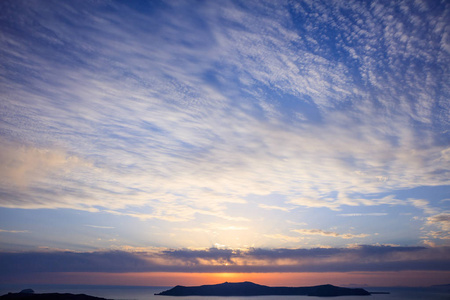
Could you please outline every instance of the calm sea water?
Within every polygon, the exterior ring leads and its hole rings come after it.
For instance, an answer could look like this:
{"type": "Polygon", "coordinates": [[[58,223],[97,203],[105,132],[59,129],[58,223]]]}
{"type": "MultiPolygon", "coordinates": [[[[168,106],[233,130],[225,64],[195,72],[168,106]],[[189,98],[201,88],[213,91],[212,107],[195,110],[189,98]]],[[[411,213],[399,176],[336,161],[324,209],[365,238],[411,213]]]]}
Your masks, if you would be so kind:
{"type": "MultiPolygon", "coordinates": [[[[100,286],[78,285],[8,285],[0,284],[0,296],[9,292],[18,292],[23,289],[27,288],[31,288],[37,293],[51,293],[56,292],[61,293],[86,294],[109,299],[122,300],[204,300],[208,299],[215,300],[290,300],[298,299],[300,300],[323,299],[328,299],[324,298],[303,296],[263,296],[241,297],[193,297],[183,297],[155,296],[154,294],[168,289],[171,287],[140,287],[118,286],[100,286]]],[[[450,300],[450,290],[441,288],[396,288],[392,287],[386,288],[369,288],[365,287],[365,289],[372,292],[383,291],[387,291],[391,293],[387,295],[382,294],[378,295],[364,296],[343,296],[332,299],[341,300],[357,300],[362,299],[369,300],[396,300],[413,299],[436,300],[450,300]]]]}

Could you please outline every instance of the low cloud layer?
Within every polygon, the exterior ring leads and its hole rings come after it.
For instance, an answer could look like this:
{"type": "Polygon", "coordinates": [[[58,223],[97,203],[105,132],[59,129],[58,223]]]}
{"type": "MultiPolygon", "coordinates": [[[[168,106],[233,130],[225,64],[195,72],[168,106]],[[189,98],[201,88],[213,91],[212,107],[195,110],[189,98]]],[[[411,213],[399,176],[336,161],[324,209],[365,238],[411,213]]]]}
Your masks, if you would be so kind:
{"type": "Polygon", "coordinates": [[[179,249],[150,252],[136,252],[132,253],[123,251],[78,253],[74,252],[38,252],[16,253],[0,253],[1,275],[42,272],[110,272],[114,273],[131,272],[275,272],[339,272],[364,271],[438,270],[449,271],[450,262],[449,258],[450,248],[446,247],[431,248],[419,247],[371,246],[362,245],[349,248],[275,249],[262,249],[252,248],[244,250],[219,249],[215,248],[200,250],[179,249]]]}

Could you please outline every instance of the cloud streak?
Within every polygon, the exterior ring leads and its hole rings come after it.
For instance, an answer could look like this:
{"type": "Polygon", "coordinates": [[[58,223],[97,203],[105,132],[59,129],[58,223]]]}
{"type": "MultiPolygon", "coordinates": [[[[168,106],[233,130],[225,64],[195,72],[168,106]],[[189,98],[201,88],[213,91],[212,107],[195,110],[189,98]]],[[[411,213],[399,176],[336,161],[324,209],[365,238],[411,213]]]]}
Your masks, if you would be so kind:
{"type": "Polygon", "coordinates": [[[385,216],[389,214],[387,213],[350,213],[348,214],[339,214],[339,216],[348,217],[352,217],[369,216],[385,216]]]}
{"type": "Polygon", "coordinates": [[[0,232],[9,233],[27,233],[30,231],[26,230],[12,230],[0,229],[0,232]]]}
{"type": "Polygon", "coordinates": [[[326,231],[319,229],[297,229],[291,231],[298,233],[302,235],[318,235],[322,236],[339,237],[345,239],[361,238],[369,236],[368,234],[349,234],[351,233],[342,234],[335,232],[330,231],[326,231]]]}

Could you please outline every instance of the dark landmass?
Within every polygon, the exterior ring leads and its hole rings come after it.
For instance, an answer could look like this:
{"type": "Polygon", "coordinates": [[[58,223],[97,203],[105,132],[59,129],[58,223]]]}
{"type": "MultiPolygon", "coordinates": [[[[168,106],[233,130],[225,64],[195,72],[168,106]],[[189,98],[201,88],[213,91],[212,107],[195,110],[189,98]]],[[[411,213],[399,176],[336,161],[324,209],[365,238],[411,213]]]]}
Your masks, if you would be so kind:
{"type": "Polygon", "coordinates": [[[25,290],[19,293],[10,293],[0,296],[0,300],[39,300],[108,300],[108,299],[91,296],[83,294],[55,293],[50,293],[36,294],[27,290],[25,290]]]}
{"type": "Polygon", "coordinates": [[[300,295],[326,297],[338,296],[361,295],[372,295],[364,289],[358,288],[346,288],[329,285],[323,285],[308,287],[272,287],[256,284],[251,282],[231,283],[225,282],[225,283],[214,285],[192,286],[191,287],[179,286],[179,285],[171,289],[154,295],[169,296],[257,296],[272,295],[270,296],[300,295]]]}

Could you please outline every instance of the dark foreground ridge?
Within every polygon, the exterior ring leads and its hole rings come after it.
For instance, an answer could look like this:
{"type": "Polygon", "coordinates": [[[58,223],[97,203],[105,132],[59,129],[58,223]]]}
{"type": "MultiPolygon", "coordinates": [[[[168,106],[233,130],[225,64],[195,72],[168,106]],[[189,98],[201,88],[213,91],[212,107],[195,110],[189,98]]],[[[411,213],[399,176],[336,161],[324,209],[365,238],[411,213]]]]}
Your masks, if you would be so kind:
{"type": "Polygon", "coordinates": [[[186,286],[177,286],[171,289],[154,295],[169,296],[260,296],[269,295],[273,296],[280,295],[300,295],[326,297],[337,296],[362,295],[370,295],[372,294],[363,289],[359,288],[346,288],[329,285],[323,285],[308,287],[272,287],[256,284],[251,282],[231,283],[226,282],[221,284],[185,287],[186,286]]]}
{"type": "Polygon", "coordinates": [[[29,289],[25,289],[19,293],[10,293],[0,296],[0,300],[58,300],[108,300],[108,299],[91,296],[83,294],[56,293],[51,293],[35,294],[33,290],[29,289]]]}

